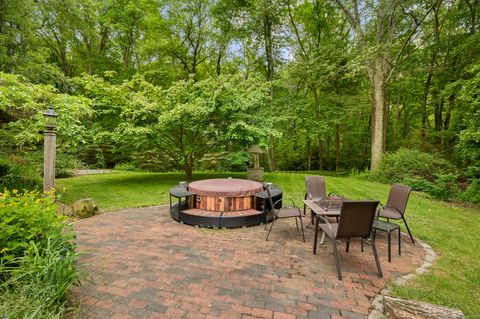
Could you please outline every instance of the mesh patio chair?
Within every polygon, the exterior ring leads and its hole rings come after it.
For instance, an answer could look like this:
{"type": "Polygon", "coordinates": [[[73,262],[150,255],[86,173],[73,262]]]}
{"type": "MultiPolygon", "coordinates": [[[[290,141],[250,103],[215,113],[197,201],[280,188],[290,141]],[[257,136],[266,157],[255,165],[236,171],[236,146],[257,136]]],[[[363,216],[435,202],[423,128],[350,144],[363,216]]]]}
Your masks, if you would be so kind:
{"type": "Polygon", "coordinates": [[[411,191],[411,187],[406,186],[397,184],[391,186],[390,191],[386,205],[381,208],[378,212],[377,217],[386,218],[388,222],[389,219],[398,220],[403,220],[409,235],[411,239],[412,243],[415,243],[414,239],[409,228],[405,218],[405,211],[411,191]]]}
{"type": "MultiPolygon", "coordinates": [[[[322,199],[327,197],[325,177],[323,176],[305,176],[306,184],[306,189],[305,200],[309,200],[318,201],[322,199]]],[[[314,215],[311,211],[311,223],[314,224],[314,215]]],[[[306,215],[306,206],[304,203],[303,214],[306,215]]]]}
{"type": "Polygon", "coordinates": [[[368,200],[362,201],[345,201],[343,202],[338,223],[330,223],[328,219],[321,216],[325,223],[319,225],[320,229],[332,240],[334,254],[335,256],[337,273],[339,280],[342,280],[342,275],[340,263],[340,259],[337,247],[337,241],[342,239],[347,240],[347,247],[346,251],[348,252],[349,248],[350,239],[355,238],[360,238],[362,241],[362,252],[363,250],[363,239],[370,239],[372,249],[379,276],[383,277],[381,268],[376,249],[375,242],[372,237],[372,227],[377,207],[379,203],[378,201],[368,200]]]}
{"type": "Polygon", "coordinates": [[[291,200],[292,206],[290,207],[281,205],[283,206],[280,208],[275,208],[281,201],[286,199],[280,199],[274,203],[271,194],[269,187],[267,186],[266,188],[271,208],[270,213],[272,219],[269,230],[267,234],[266,241],[268,241],[269,236],[272,230],[274,224],[277,219],[295,218],[296,225],[297,231],[299,230],[298,226],[298,222],[297,217],[300,221],[301,229],[303,240],[305,243],[305,238],[302,218],[303,216],[301,212],[299,207],[296,206],[293,200],[291,200]]]}

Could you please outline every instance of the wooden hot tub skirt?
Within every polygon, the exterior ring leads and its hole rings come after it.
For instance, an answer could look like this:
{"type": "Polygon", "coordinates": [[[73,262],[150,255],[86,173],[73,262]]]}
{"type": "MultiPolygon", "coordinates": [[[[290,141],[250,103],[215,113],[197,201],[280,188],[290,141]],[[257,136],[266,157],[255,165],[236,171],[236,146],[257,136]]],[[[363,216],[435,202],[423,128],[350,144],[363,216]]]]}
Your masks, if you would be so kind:
{"type": "Polygon", "coordinates": [[[224,196],[209,196],[197,195],[195,208],[203,210],[214,211],[237,211],[248,210],[254,208],[254,203],[253,196],[230,197],[224,196]]]}

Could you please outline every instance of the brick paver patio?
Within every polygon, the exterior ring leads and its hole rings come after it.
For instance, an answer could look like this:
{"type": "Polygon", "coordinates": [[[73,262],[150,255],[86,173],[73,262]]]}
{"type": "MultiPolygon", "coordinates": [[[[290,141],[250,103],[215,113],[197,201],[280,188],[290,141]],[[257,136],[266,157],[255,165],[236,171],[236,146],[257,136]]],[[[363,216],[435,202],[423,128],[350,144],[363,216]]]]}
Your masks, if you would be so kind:
{"type": "Polygon", "coordinates": [[[275,224],[269,242],[265,242],[266,232],[262,225],[246,228],[223,230],[202,229],[180,224],[171,219],[166,206],[124,210],[79,221],[75,225],[79,250],[87,253],[81,259],[93,281],[73,289],[72,294],[81,304],[81,318],[283,318],[365,318],[368,314],[371,300],[378,291],[394,278],[414,271],[422,262],[425,253],[420,245],[412,245],[407,236],[402,237],[402,256],[397,255],[396,240],[392,241],[392,263],[387,262],[386,235],[379,231],[376,241],[385,278],[378,278],[370,246],[365,246],[365,252],[361,254],[359,242],[352,242],[349,253],[345,253],[345,245],[340,245],[344,281],[338,280],[330,241],[326,240],[325,245],[319,246],[317,255],[312,255],[313,229],[306,229],[306,243],[302,242],[300,233],[296,231],[293,221],[282,220],[275,224]]]}

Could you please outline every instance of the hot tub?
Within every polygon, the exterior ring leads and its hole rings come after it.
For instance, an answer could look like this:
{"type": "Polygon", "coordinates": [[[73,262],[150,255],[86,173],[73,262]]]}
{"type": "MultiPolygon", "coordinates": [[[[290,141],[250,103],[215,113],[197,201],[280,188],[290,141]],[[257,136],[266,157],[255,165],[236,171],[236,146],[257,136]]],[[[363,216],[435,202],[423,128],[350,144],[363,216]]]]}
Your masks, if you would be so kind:
{"type": "Polygon", "coordinates": [[[192,182],[189,186],[189,191],[196,194],[196,208],[209,211],[239,211],[248,210],[254,208],[253,195],[254,195],[263,191],[263,185],[255,181],[239,179],[209,179],[192,182]]]}
{"type": "MultiPolygon", "coordinates": [[[[170,214],[172,218],[179,222],[191,225],[199,226],[228,228],[235,227],[252,226],[267,222],[271,216],[267,214],[270,210],[270,206],[267,194],[262,184],[255,181],[241,179],[225,178],[215,179],[201,180],[190,183],[187,189],[185,185],[180,185],[170,189],[170,214]],[[178,199],[178,203],[174,204],[172,197],[178,199]]],[[[271,191],[271,195],[274,202],[282,198],[282,191],[279,187],[272,186],[271,191]]]]}

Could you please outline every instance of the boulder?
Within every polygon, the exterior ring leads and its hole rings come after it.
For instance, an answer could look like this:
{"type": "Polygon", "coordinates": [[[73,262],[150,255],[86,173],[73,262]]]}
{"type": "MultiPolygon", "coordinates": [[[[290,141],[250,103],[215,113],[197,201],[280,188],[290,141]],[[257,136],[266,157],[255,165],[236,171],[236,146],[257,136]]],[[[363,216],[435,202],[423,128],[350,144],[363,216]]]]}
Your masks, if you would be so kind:
{"type": "Polygon", "coordinates": [[[71,215],[71,217],[75,218],[79,218],[81,219],[90,217],[98,213],[98,207],[96,202],[91,198],[87,198],[85,199],[81,199],[74,202],[71,206],[72,210],[71,215]]]}

